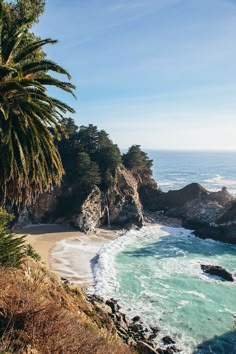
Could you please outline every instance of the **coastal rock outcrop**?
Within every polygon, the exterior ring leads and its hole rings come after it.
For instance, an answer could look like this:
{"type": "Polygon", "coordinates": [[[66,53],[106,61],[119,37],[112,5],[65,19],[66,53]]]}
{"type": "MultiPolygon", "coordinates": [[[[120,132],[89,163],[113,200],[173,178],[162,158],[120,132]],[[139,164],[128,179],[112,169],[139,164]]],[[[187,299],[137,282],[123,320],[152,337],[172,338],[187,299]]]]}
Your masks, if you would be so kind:
{"type": "Polygon", "coordinates": [[[102,207],[102,194],[99,188],[95,186],[94,186],[92,190],[83,203],[79,212],[78,215],[74,215],[71,220],[71,224],[80,230],[84,232],[87,232],[93,230],[93,229],[101,224],[101,220],[104,214],[104,210],[102,207]]]}
{"type": "Polygon", "coordinates": [[[224,186],[221,191],[215,192],[208,191],[200,185],[196,183],[193,183],[181,189],[164,193],[159,190],[153,191],[153,198],[151,198],[152,194],[151,190],[146,190],[145,194],[141,194],[141,200],[144,200],[146,210],[154,212],[162,211],[164,215],[172,218],[176,218],[180,219],[184,227],[194,230],[196,235],[202,238],[210,238],[224,242],[231,243],[236,243],[236,204],[235,199],[224,186]]]}
{"type": "Polygon", "coordinates": [[[166,212],[172,209],[178,211],[189,203],[194,201],[203,202],[208,202],[217,203],[221,206],[225,206],[230,202],[234,200],[233,196],[228,192],[226,188],[222,188],[222,190],[217,192],[210,192],[208,191],[198,183],[191,183],[183,188],[176,190],[171,190],[167,192],[163,192],[158,189],[147,188],[145,187],[140,190],[140,194],[141,200],[145,208],[152,211],[158,211],[162,210],[166,212]]]}
{"type": "Polygon", "coordinates": [[[233,282],[234,280],[232,274],[222,267],[213,265],[201,265],[201,270],[202,268],[203,272],[211,275],[217,276],[227,281],[233,282]]]}
{"type": "Polygon", "coordinates": [[[72,225],[85,232],[92,230],[96,227],[104,224],[109,225],[115,225],[123,227],[126,227],[130,225],[142,226],[143,220],[142,206],[140,202],[136,180],[128,170],[123,167],[119,167],[116,169],[113,186],[105,195],[98,187],[95,186],[82,205],[78,214],[72,217],[72,225]]]}
{"type": "MultiPolygon", "coordinates": [[[[159,332],[159,328],[155,326],[147,327],[142,323],[140,316],[136,316],[131,320],[123,313],[119,310],[121,309],[118,303],[118,301],[112,298],[106,301],[105,306],[108,308],[105,308],[103,304],[103,309],[112,319],[115,325],[119,335],[123,340],[127,344],[135,349],[138,353],[142,354],[146,353],[147,354],[172,354],[181,351],[174,345],[175,341],[169,336],[162,337],[162,343],[160,348],[156,339],[159,332]]],[[[94,295],[90,296],[90,301],[101,304],[102,299],[94,295]]]]}
{"type": "Polygon", "coordinates": [[[236,202],[235,200],[230,203],[228,203],[222,214],[220,216],[216,221],[216,224],[228,224],[228,225],[236,223],[236,202]]]}
{"type": "Polygon", "coordinates": [[[24,207],[21,211],[18,217],[18,225],[24,225],[28,223],[51,222],[62,223],[68,223],[82,231],[87,232],[101,225],[115,225],[121,227],[127,227],[134,225],[139,227],[143,225],[143,212],[138,191],[138,184],[132,173],[121,165],[117,167],[114,176],[113,184],[106,193],[102,192],[96,185],[89,192],[65,187],[58,188],[50,193],[45,193],[39,196],[35,204],[29,207],[24,207]]]}
{"type": "Polygon", "coordinates": [[[108,195],[108,200],[110,219],[111,224],[120,225],[132,225],[143,226],[143,216],[142,207],[139,196],[138,191],[138,185],[136,180],[133,176],[132,173],[122,166],[120,166],[116,169],[113,188],[109,190],[108,195]]]}

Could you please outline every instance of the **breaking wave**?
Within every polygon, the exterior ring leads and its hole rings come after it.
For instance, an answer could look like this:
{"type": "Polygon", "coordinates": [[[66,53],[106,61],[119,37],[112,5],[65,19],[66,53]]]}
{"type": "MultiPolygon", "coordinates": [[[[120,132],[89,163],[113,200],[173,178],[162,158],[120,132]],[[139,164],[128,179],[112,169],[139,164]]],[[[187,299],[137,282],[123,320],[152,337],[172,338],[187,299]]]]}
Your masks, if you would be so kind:
{"type": "Polygon", "coordinates": [[[159,336],[170,335],[174,337],[179,347],[183,349],[183,353],[188,354],[192,353],[198,344],[204,341],[223,334],[233,329],[236,312],[235,300],[236,296],[236,287],[234,283],[223,282],[219,279],[210,277],[204,274],[201,269],[201,264],[213,264],[220,265],[226,268],[236,276],[236,247],[211,240],[203,240],[193,236],[191,230],[156,225],[144,227],[140,230],[131,230],[125,235],[106,245],[100,250],[99,259],[94,271],[95,279],[94,293],[108,299],[112,297],[118,299],[123,311],[127,313],[129,317],[140,315],[147,326],[156,325],[162,329],[159,336]]]}

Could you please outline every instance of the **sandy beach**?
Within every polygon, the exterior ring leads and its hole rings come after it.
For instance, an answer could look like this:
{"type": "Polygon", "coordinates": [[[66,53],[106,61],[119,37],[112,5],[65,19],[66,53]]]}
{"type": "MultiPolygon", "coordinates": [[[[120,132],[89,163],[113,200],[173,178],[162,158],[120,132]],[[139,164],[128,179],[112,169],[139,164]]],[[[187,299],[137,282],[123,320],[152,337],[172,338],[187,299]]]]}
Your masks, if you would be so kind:
{"type": "Polygon", "coordinates": [[[26,242],[31,244],[36,251],[40,254],[42,261],[46,263],[52,271],[53,271],[72,282],[78,284],[84,288],[89,287],[93,284],[93,274],[92,270],[97,258],[97,254],[103,245],[117,238],[121,233],[121,231],[103,228],[99,228],[87,234],[75,230],[68,225],[50,224],[42,224],[38,225],[29,225],[17,230],[17,235],[26,235],[26,242]]]}

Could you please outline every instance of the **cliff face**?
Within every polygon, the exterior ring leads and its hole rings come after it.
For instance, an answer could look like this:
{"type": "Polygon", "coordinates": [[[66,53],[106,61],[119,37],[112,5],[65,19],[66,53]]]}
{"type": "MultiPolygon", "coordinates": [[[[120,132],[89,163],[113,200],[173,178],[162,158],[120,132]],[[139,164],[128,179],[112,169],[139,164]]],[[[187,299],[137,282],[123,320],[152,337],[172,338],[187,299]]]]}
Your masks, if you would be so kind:
{"type": "Polygon", "coordinates": [[[179,190],[174,191],[170,191],[166,193],[159,191],[145,190],[141,196],[146,209],[150,211],[163,211],[166,216],[178,218],[182,220],[183,226],[195,230],[195,234],[203,238],[211,238],[225,242],[236,243],[236,215],[235,198],[223,187],[221,191],[215,192],[210,192],[197,183],[193,183],[179,190]]]}
{"type": "Polygon", "coordinates": [[[71,224],[83,232],[87,232],[103,224],[107,225],[109,220],[111,225],[117,225],[121,227],[132,225],[142,226],[143,220],[142,206],[139,197],[137,181],[129,171],[120,165],[116,170],[112,187],[105,194],[95,185],[87,195],[82,191],[65,188],[58,189],[51,193],[46,193],[40,196],[35,204],[29,208],[24,208],[20,214],[17,223],[22,225],[31,222],[66,222],[71,224]],[[82,199],[78,196],[85,195],[82,199]],[[57,209],[61,209],[59,213],[57,209]]]}
{"type": "Polygon", "coordinates": [[[101,221],[104,215],[105,209],[104,211],[102,200],[102,194],[99,188],[95,186],[85,200],[80,209],[80,212],[76,215],[72,216],[71,222],[73,226],[85,232],[92,230],[97,226],[101,226],[101,221]]]}
{"type": "Polygon", "coordinates": [[[72,224],[77,227],[82,231],[86,232],[92,230],[97,226],[104,224],[106,225],[110,224],[125,227],[132,225],[142,226],[143,222],[143,214],[138,192],[137,183],[135,179],[130,172],[123,167],[118,167],[116,170],[113,185],[105,195],[96,186],[88,196],[82,205],[79,214],[76,216],[72,217],[72,224]]]}
{"type": "Polygon", "coordinates": [[[110,213],[110,223],[118,225],[123,225],[134,224],[138,226],[143,226],[143,218],[142,207],[139,196],[138,189],[138,184],[136,180],[133,176],[130,171],[121,166],[117,168],[115,175],[114,187],[108,191],[108,202],[110,213]]]}
{"type": "Polygon", "coordinates": [[[50,222],[53,214],[57,206],[58,201],[58,197],[61,193],[61,190],[58,188],[53,191],[49,193],[44,193],[38,197],[37,201],[32,205],[29,207],[25,207],[21,209],[19,214],[17,218],[17,223],[19,226],[23,226],[29,224],[29,223],[50,222]]]}

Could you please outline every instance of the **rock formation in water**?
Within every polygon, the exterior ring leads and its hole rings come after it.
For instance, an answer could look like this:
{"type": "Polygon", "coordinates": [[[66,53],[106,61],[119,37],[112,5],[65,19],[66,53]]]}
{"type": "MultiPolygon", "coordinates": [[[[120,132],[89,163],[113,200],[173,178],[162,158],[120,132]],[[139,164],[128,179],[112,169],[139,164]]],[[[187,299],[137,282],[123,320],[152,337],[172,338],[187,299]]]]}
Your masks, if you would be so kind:
{"type": "Polygon", "coordinates": [[[211,275],[217,276],[227,281],[233,282],[234,280],[232,274],[225,269],[219,266],[211,265],[201,265],[201,270],[202,268],[203,272],[211,275]]]}
{"type": "Polygon", "coordinates": [[[210,238],[224,242],[231,243],[236,243],[236,199],[223,187],[221,191],[215,192],[210,192],[197,183],[193,183],[181,189],[165,193],[157,189],[147,188],[142,188],[140,194],[141,200],[146,210],[154,212],[157,211],[163,211],[164,215],[169,217],[181,219],[183,226],[194,230],[196,235],[203,238],[210,238]]]}

